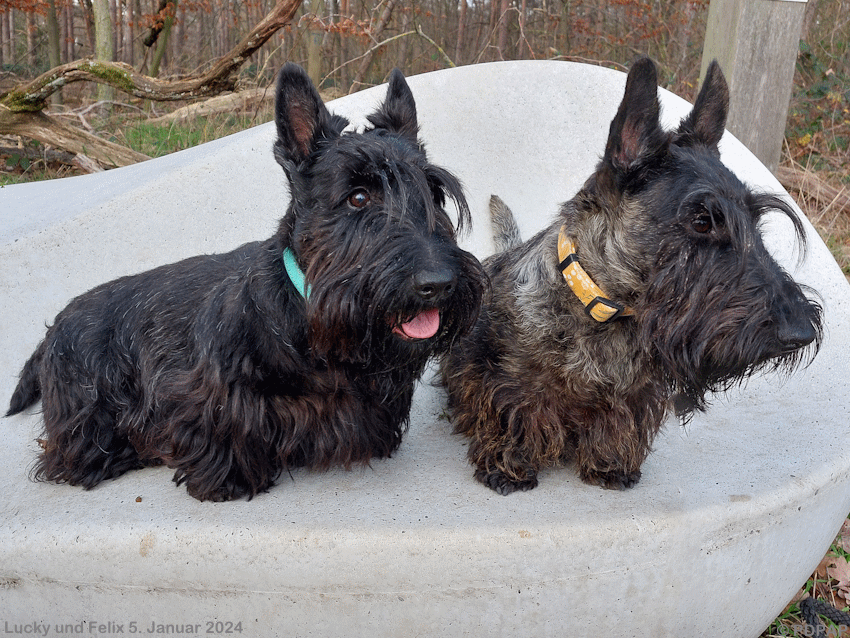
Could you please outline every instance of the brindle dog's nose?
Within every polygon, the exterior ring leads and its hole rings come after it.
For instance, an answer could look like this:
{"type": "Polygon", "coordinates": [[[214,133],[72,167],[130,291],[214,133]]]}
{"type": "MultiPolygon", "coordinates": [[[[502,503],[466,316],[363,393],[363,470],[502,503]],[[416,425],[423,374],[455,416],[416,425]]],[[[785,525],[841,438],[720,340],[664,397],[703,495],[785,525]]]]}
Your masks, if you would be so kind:
{"type": "Polygon", "coordinates": [[[786,322],[779,330],[777,336],[779,340],[788,352],[807,346],[815,340],[816,336],[816,330],[810,321],[806,320],[800,320],[793,322],[786,322]]]}

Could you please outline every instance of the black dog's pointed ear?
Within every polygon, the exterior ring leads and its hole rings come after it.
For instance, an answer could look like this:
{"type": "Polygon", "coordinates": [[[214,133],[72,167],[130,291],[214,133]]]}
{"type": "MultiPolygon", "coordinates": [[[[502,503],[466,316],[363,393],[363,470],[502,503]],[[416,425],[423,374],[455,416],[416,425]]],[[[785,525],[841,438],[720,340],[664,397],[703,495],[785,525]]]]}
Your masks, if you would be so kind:
{"type": "Polygon", "coordinates": [[[338,135],[342,127],[334,125],[335,119],[342,119],[330,115],[307,73],[297,65],[288,62],[281,70],[278,76],[276,92],[275,117],[278,138],[274,145],[274,154],[279,163],[284,166],[288,163],[299,164],[312,153],[320,139],[338,135]]]}
{"type": "Polygon", "coordinates": [[[674,137],[674,142],[681,146],[692,146],[700,144],[716,149],[719,142],[724,132],[729,106],[729,89],[720,67],[716,60],[712,60],[708,68],[703,83],[692,110],[681,122],[674,137]]]}
{"type": "Polygon", "coordinates": [[[419,129],[418,125],[415,101],[403,74],[399,69],[395,68],[391,73],[389,78],[387,95],[385,101],[377,111],[367,118],[377,128],[382,128],[406,136],[414,141],[418,140],[419,129]]]}
{"type": "Polygon", "coordinates": [[[667,137],[660,125],[660,106],[657,94],[657,74],[654,62],[645,56],[635,62],[628,74],[623,98],[617,113],[610,126],[604,158],[617,170],[626,171],[658,152],[665,145],[667,137]]]}

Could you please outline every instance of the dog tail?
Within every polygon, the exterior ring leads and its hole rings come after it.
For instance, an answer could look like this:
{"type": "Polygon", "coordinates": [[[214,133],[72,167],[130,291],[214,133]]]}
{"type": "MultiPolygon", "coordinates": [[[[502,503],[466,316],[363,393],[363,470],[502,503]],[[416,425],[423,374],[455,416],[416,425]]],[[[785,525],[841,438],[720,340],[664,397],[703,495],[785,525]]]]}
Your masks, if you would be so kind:
{"type": "Polygon", "coordinates": [[[11,416],[21,412],[33,404],[41,398],[40,371],[41,364],[46,348],[45,342],[42,342],[24,366],[17,386],[10,401],[10,406],[6,416],[11,416]]]}
{"type": "Polygon", "coordinates": [[[522,241],[516,221],[509,207],[497,195],[491,195],[490,202],[490,214],[495,246],[497,252],[502,252],[520,244],[522,241]]]}

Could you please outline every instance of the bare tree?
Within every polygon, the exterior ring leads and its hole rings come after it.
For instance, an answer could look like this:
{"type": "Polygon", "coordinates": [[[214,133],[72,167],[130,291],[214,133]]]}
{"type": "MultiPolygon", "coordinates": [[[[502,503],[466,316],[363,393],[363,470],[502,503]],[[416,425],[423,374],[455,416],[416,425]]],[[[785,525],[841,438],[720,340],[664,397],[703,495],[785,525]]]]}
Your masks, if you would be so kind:
{"type": "MultiPolygon", "coordinates": [[[[386,0],[386,4],[375,27],[370,30],[370,36],[373,41],[377,43],[388,24],[392,15],[393,10],[398,0],[386,0]]],[[[361,85],[372,62],[376,49],[371,48],[363,58],[352,81],[352,89],[361,85]]]]}

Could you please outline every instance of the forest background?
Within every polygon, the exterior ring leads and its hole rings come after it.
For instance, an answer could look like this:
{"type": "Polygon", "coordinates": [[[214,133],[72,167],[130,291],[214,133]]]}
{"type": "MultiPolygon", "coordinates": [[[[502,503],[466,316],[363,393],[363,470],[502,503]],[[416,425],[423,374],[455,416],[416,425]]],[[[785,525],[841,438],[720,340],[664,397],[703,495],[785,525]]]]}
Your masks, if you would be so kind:
{"type": "MultiPolygon", "coordinates": [[[[384,81],[394,66],[411,75],[455,66],[512,59],[553,59],[593,63],[624,70],[639,53],[651,56],[659,65],[661,85],[691,101],[696,94],[709,0],[0,0],[0,185],[91,172],[177,151],[272,119],[272,92],[268,90],[279,67],[288,60],[303,64],[328,100],[384,81]],[[23,127],[8,108],[20,87],[60,66],[68,78],[96,81],[64,83],[60,91],[43,94],[30,110],[71,131],[79,130],[128,152],[115,162],[87,156],[63,143],[60,134],[23,127]],[[159,100],[146,100],[107,72],[91,73],[89,58],[118,62],[116,68],[159,100]]],[[[779,178],[817,228],[846,274],[850,275],[850,0],[807,0],[779,178]]],[[[846,610],[850,596],[850,526],[848,522],[811,579],[763,636],[794,635],[801,622],[797,599],[811,594],[846,610]]],[[[832,626],[830,635],[850,636],[850,628],[832,626]]]]}

